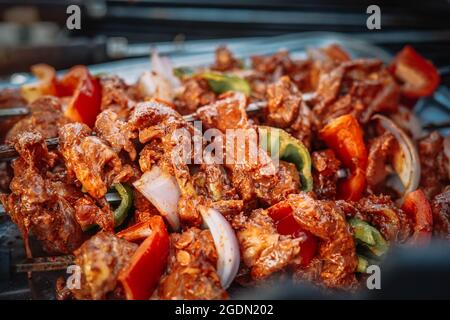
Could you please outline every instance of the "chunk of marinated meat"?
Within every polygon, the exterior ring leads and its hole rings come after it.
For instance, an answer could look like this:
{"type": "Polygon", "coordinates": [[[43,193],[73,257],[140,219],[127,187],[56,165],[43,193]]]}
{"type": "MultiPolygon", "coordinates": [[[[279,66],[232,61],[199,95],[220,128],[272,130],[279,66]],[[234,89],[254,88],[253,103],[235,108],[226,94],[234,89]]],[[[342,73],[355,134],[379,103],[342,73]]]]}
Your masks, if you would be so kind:
{"type": "Polygon", "coordinates": [[[75,288],[71,290],[76,299],[92,299],[97,300],[107,298],[108,294],[116,288],[117,284],[117,279],[120,271],[127,266],[138,246],[120,238],[111,233],[101,232],[95,235],[84,243],[80,248],[75,251],[75,264],[81,268],[81,286],[79,289],[75,288]]]}
{"type": "Polygon", "coordinates": [[[184,80],[180,94],[177,95],[174,101],[177,111],[184,115],[194,113],[199,107],[213,103],[216,99],[216,95],[210,88],[208,82],[204,79],[193,78],[189,78],[184,80]]]}
{"type": "Polygon", "coordinates": [[[287,199],[288,195],[298,193],[300,190],[301,185],[299,173],[295,165],[295,164],[283,161],[279,161],[278,171],[277,175],[279,180],[274,185],[271,191],[269,191],[270,195],[270,200],[267,202],[271,205],[278,203],[280,201],[287,199]]]}
{"type": "Polygon", "coordinates": [[[300,239],[278,234],[273,221],[264,209],[258,209],[253,211],[249,217],[242,215],[235,218],[233,222],[233,226],[236,230],[237,237],[240,245],[241,255],[244,263],[250,270],[250,274],[253,279],[258,280],[263,279],[291,265],[298,263],[298,255],[300,251],[300,239]]]}
{"type": "Polygon", "coordinates": [[[298,116],[289,128],[286,128],[286,131],[296,138],[301,141],[308,150],[311,150],[313,139],[314,132],[318,130],[316,129],[317,125],[317,120],[314,115],[314,114],[305,102],[301,102],[300,105],[298,116]]]}
{"type": "Polygon", "coordinates": [[[134,174],[133,169],[128,165],[123,165],[118,155],[99,138],[91,135],[91,130],[86,125],[79,123],[72,124],[68,124],[60,128],[60,138],[59,149],[64,158],[67,168],[68,174],[76,177],[86,191],[94,198],[99,199],[105,195],[108,189],[113,183],[124,182],[134,174]]]}
{"type": "Polygon", "coordinates": [[[7,162],[4,162],[0,163],[0,193],[3,192],[8,192],[10,183],[12,178],[12,172],[10,171],[10,167],[8,163],[7,162]]]}
{"type": "Polygon", "coordinates": [[[215,51],[215,63],[210,67],[214,70],[217,70],[222,72],[226,71],[230,71],[234,69],[239,69],[241,65],[240,61],[234,58],[233,54],[231,52],[227,47],[223,46],[219,46],[215,51]]]}
{"type": "Polygon", "coordinates": [[[301,102],[302,100],[302,96],[295,84],[293,84],[287,76],[284,76],[275,83],[269,85],[267,89],[267,95],[268,105],[266,109],[268,124],[276,127],[285,128],[290,126],[298,116],[301,102]]]}
{"type": "Polygon", "coordinates": [[[6,141],[11,142],[15,140],[13,139],[22,133],[29,131],[39,132],[45,139],[48,138],[57,137],[59,127],[71,121],[63,115],[61,103],[58,98],[47,96],[36,99],[29,107],[31,115],[27,116],[15,124],[11,130],[7,133],[6,141]]]}
{"type": "Polygon", "coordinates": [[[336,157],[335,153],[330,149],[325,149],[327,150],[313,152],[311,156],[312,156],[313,173],[313,187],[315,193],[319,199],[335,199],[337,192],[338,175],[338,171],[341,167],[341,163],[336,157]]]}
{"type": "Polygon", "coordinates": [[[216,201],[211,204],[212,208],[215,209],[220,212],[223,216],[229,220],[233,217],[244,211],[245,208],[244,203],[242,200],[218,200],[220,201],[216,201]]]}
{"type": "Polygon", "coordinates": [[[349,217],[355,216],[362,220],[366,221],[376,227],[381,233],[386,240],[404,242],[412,234],[412,223],[407,215],[399,208],[394,203],[389,196],[383,195],[370,195],[367,197],[362,198],[356,203],[352,202],[338,201],[337,204],[345,213],[349,217]]]}
{"type": "Polygon", "coordinates": [[[444,140],[440,134],[436,131],[431,133],[426,137],[419,141],[418,147],[421,169],[421,175],[420,186],[426,194],[428,199],[433,199],[435,195],[439,194],[448,183],[448,172],[447,172],[450,160],[445,156],[444,149],[444,140]]]}
{"type": "Polygon", "coordinates": [[[380,190],[381,185],[390,173],[387,168],[387,164],[391,162],[396,149],[398,146],[397,141],[391,133],[386,132],[382,135],[372,139],[369,143],[368,165],[366,171],[366,178],[368,190],[369,192],[378,193],[383,190],[380,190]]]}
{"type": "Polygon", "coordinates": [[[231,182],[224,168],[220,165],[202,164],[197,172],[192,177],[196,188],[198,193],[206,196],[213,201],[237,199],[237,192],[235,188],[231,185],[231,182]]]}
{"type": "Polygon", "coordinates": [[[75,210],[75,216],[78,223],[82,228],[84,230],[85,230],[94,225],[98,225],[102,230],[113,231],[114,227],[114,215],[109,205],[105,200],[102,206],[99,206],[94,199],[86,195],[76,201],[74,206],[75,210]]]}
{"type": "Polygon", "coordinates": [[[373,114],[381,112],[386,113],[392,113],[397,111],[400,94],[399,87],[391,75],[379,60],[353,60],[341,64],[335,68],[331,72],[321,73],[315,98],[317,102],[313,109],[314,113],[320,118],[323,123],[348,113],[353,114],[361,123],[367,123],[373,114]]]}
{"type": "Polygon", "coordinates": [[[57,154],[48,151],[41,133],[25,132],[16,137],[15,147],[20,156],[12,162],[14,177],[10,183],[11,195],[4,194],[0,196],[6,211],[17,225],[23,236],[26,245],[27,255],[31,258],[31,252],[28,245],[28,234],[32,233],[40,240],[45,251],[56,254],[63,253],[70,253],[80,245],[83,237],[82,231],[75,218],[74,205],[75,200],[80,196],[81,192],[65,182],[64,176],[59,176],[56,172],[58,158],[57,154]]]}
{"type": "Polygon", "coordinates": [[[134,98],[133,88],[128,86],[122,79],[116,76],[102,76],[100,79],[100,84],[102,88],[102,96],[101,109],[103,110],[110,109],[117,113],[121,118],[126,118],[129,112],[134,106],[136,102],[134,98]]]}
{"type": "Polygon", "coordinates": [[[270,56],[260,56],[256,55],[251,57],[251,62],[252,68],[256,71],[271,77],[271,80],[274,81],[278,80],[282,75],[287,75],[289,70],[293,67],[293,62],[289,56],[289,53],[286,51],[280,51],[270,56]]]}
{"type": "Polygon", "coordinates": [[[255,70],[257,77],[253,77],[249,80],[252,86],[252,91],[261,87],[261,90],[255,90],[258,92],[262,90],[268,84],[276,81],[283,76],[288,76],[302,92],[309,92],[314,91],[317,85],[318,72],[315,69],[312,59],[300,60],[292,59],[286,51],[281,51],[269,56],[254,56],[251,58],[252,62],[252,69],[255,70]]]}
{"type": "Polygon", "coordinates": [[[319,280],[329,287],[336,288],[346,288],[353,287],[356,282],[354,273],[357,266],[357,260],[355,250],[355,245],[352,234],[346,222],[344,212],[332,201],[320,200],[316,200],[306,193],[299,193],[301,194],[290,195],[287,201],[293,210],[294,218],[298,222],[302,229],[309,232],[320,239],[318,256],[322,261],[319,280]]]}
{"type": "Polygon", "coordinates": [[[202,107],[197,110],[196,115],[202,122],[202,124],[206,129],[215,128],[225,133],[227,129],[236,129],[248,127],[248,119],[246,111],[246,107],[247,101],[245,95],[241,93],[229,93],[231,94],[226,94],[220,97],[220,99],[213,103],[202,107]]]}
{"type": "Polygon", "coordinates": [[[335,68],[341,64],[345,62],[350,60],[349,54],[344,51],[341,47],[335,44],[328,45],[330,46],[319,48],[311,48],[307,50],[308,60],[310,63],[308,70],[309,79],[312,90],[309,91],[316,91],[321,75],[329,73],[335,68]]]}
{"type": "Polygon", "coordinates": [[[156,207],[141,194],[138,190],[134,190],[133,204],[135,209],[134,216],[134,222],[137,223],[146,221],[151,217],[155,215],[159,215],[159,213],[156,207]]]}
{"type": "MultiPolygon", "coordinates": [[[[183,146],[187,143],[192,145],[193,141],[189,138],[194,135],[195,128],[184,120],[181,115],[165,104],[155,101],[151,101],[146,103],[140,103],[131,114],[129,122],[133,131],[139,132],[139,141],[146,144],[140,155],[139,164],[143,171],[150,169],[153,165],[157,165],[165,173],[172,176],[176,179],[181,191],[181,197],[178,202],[180,219],[183,223],[193,226],[199,226],[201,223],[201,216],[197,209],[198,205],[202,200],[196,193],[188,165],[188,161],[192,158],[185,158],[183,146]],[[185,132],[191,135],[189,136],[184,135],[185,132]]],[[[189,153],[187,156],[192,157],[189,153]]]]}
{"type": "Polygon", "coordinates": [[[241,198],[245,202],[250,202],[258,199],[266,204],[270,204],[274,202],[276,197],[269,190],[273,189],[276,184],[280,182],[280,174],[272,160],[265,150],[259,147],[258,133],[255,127],[250,124],[245,111],[246,105],[246,98],[241,94],[226,94],[219,100],[212,104],[199,109],[198,116],[206,128],[218,128],[224,135],[220,136],[216,131],[217,136],[222,139],[222,144],[218,146],[223,148],[222,153],[225,157],[224,166],[227,168],[231,182],[238,192],[241,198]]]}
{"type": "Polygon", "coordinates": [[[184,299],[188,300],[207,299],[224,299],[228,297],[227,293],[221,286],[219,277],[216,272],[217,258],[217,253],[212,236],[209,230],[201,230],[197,228],[190,228],[179,234],[172,234],[171,239],[172,247],[167,272],[161,279],[158,288],[154,293],[153,298],[158,298],[168,300],[179,300],[184,299]]]}
{"type": "Polygon", "coordinates": [[[114,152],[118,153],[124,149],[129,155],[131,160],[135,160],[136,156],[136,150],[134,145],[132,139],[136,138],[136,134],[131,131],[129,125],[125,122],[119,119],[117,114],[110,110],[105,110],[98,115],[95,124],[95,130],[98,136],[102,139],[108,142],[112,148],[114,152]]]}
{"type": "Polygon", "coordinates": [[[438,236],[447,240],[450,240],[450,188],[448,185],[445,191],[440,194],[436,195],[431,203],[433,214],[433,230],[434,234],[438,236]]]}
{"type": "MultiPolygon", "coordinates": [[[[25,100],[22,98],[21,93],[19,88],[5,88],[0,90],[0,109],[7,108],[11,108],[19,106],[23,106],[27,104],[25,100]]],[[[3,143],[8,132],[19,120],[23,119],[23,116],[18,116],[8,119],[2,119],[0,130],[0,143],[3,143]]]]}

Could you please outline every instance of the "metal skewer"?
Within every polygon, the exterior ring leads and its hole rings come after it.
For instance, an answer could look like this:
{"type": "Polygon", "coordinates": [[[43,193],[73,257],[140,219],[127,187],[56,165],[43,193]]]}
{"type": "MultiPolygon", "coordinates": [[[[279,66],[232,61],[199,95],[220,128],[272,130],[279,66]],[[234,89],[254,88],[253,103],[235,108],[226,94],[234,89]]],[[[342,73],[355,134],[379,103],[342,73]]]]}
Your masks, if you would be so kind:
{"type": "MultiPolygon", "coordinates": [[[[112,192],[111,193],[107,193],[105,196],[105,198],[109,204],[110,203],[120,202],[121,200],[120,196],[116,193],[112,192]]],[[[6,213],[5,209],[1,203],[0,204],[0,217],[6,214],[6,213]]]]}
{"type": "Polygon", "coordinates": [[[16,273],[35,272],[40,272],[61,270],[65,270],[69,266],[74,264],[74,256],[70,255],[62,256],[41,257],[29,259],[23,261],[12,266],[12,272],[16,273]]]}
{"type": "Polygon", "coordinates": [[[28,115],[30,112],[30,110],[28,108],[24,107],[16,107],[14,108],[8,108],[0,109],[0,119],[13,117],[18,116],[28,115]]]}
{"type": "MultiPolygon", "coordinates": [[[[8,145],[0,145],[0,161],[8,161],[13,159],[17,157],[18,155],[17,151],[12,146],[8,145]]],[[[25,115],[29,113],[29,111],[27,108],[17,107],[19,108],[0,109],[0,120],[3,116],[3,118],[20,115],[25,115]]],[[[254,113],[266,107],[267,103],[262,101],[249,104],[246,110],[248,114],[249,113],[254,113]]],[[[59,138],[51,138],[45,140],[48,148],[50,150],[56,149],[59,143],[59,138]]],[[[191,122],[197,119],[196,113],[184,116],[183,115],[183,119],[188,122],[191,122]]]]}

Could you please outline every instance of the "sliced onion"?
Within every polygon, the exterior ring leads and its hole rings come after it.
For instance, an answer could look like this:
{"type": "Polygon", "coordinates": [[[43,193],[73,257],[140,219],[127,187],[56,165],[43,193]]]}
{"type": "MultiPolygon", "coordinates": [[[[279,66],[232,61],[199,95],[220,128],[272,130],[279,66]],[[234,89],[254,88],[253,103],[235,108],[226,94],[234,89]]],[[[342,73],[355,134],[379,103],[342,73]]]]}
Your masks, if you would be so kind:
{"type": "Polygon", "coordinates": [[[177,88],[182,85],[180,81],[173,73],[173,66],[169,58],[165,57],[160,57],[157,51],[153,50],[151,57],[151,70],[161,76],[165,78],[169,82],[173,89],[177,88]]]}
{"type": "Polygon", "coordinates": [[[394,154],[393,162],[392,164],[394,169],[403,185],[403,190],[398,190],[405,195],[417,189],[420,181],[421,170],[419,156],[416,148],[407,134],[392,121],[386,117],[381,115],[376,115],[372,118],[379,121],[380,125],[386,130],[392,134],[396,139],[400,148],[394,154]]]}
{"type": "Polygon", "coordinates": [[[421,125],[420,120],[415,116],[413,112],[406,107],[400,106],[397,113],[392,114],[391,117],[392,121],[398,125],[402,129],[407,132],[409,132],[414,140],[420,139],[424,136],[424,132],[421,125]]]}
{"type": "Polygon", "coordinates": [[[168,102],[172,102],[175,95],[174,89],[172,87],[169,81],[164,77],[154,72],[144,72],[140,77],[138,81],[138,88],[139,92],[142,97],[149,97],[161,99],[168,102]]]}
{"type": "Polygon", "coordinates": [[[164,172],[157,166],[153,166],[151,170],[143,174],[141,178],[133,183],[134,187],[142,193],[159,211],[165,218],[172,228],[174,230],[179,230],[180,226],[180,219],[178,213],[178,202],[181,193],[176,179],[172,176],[164,172]]]}
{"type": "Polygon", "coordinates": [[[240,262],[240,257],[239,244],[234,231],[231,226],[221,213],[214,209],[210,208],[200,207],[199,210],[202,216],[204,223],[210,231],[212,235],[218,255],[217,270],[223,288],[227,289],[234,279],[238,271],[240,262]]]}

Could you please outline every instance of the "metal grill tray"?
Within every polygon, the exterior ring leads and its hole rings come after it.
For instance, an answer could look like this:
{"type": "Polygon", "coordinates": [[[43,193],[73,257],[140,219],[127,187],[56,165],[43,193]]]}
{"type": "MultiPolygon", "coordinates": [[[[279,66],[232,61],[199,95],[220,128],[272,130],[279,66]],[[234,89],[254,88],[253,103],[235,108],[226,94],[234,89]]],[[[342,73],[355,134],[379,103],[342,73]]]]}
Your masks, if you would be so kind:
{"type": "MultiPolygon", "coordinates": [[[[342,34],[325,32],[308,32],[299,34],[273,37],[240,39],[208,41],[208,46],[203,45],[198,48],[187,43],[183,46],[173,44],[173,50],[168,49],[168,44],[154,44],[155,49],[164,48],[163,52],[170,57],[175,67],[188,66],[199,66],[211,64],[214,59],[214,48],[221,44],[227,45],[237,57],[247,62],[252,55],[259,55],[272,54],[282,49],[288,50],[293,57],[298,58],[305,57],[307,48],[327,46],[332,43],[336,43],[340,45],[351,54],[352,58],[377,58],[387,63],[393,58],[392,54],[381,48],[342,34]]],[[[56,278],[65,272],[54,271],[34,273],[32,278],[28,279],[26,273],[18,274],[11,272],[12,266],[24,260],[25,256],[23,242],[17,229],[8,218],[4,217],[0,219],[0,299],[55,299],[54,292],[56,278]]],[[[420,119],[426,123],[441,123],[450,120],[450,92],[448,86],[450,67],[439,70],[446,78],[447,86],[441,85],[437,97],[424,99],[419,102],[415,110],[420,119]]],[[[291,298],[331,298],[305,285],[300,289],[291,283],[280,280],[277,284],[271,284],[270,290],[261,295],[261,290],[253,290],[233,288],[230,295],[235,298],[291,298]]],[[[133,83],[143,71],[150,70],[150,58],[136,58],[89,66],[93,74],[104,73],[116,74],[123,78],[129,83],[133,83]]],[[[34,253],[44,254],[40,249],[37,244],[32,241],[34,253]]],[[[445,267],[450,263],[450,258],[448,254],[442,257],[445,267]]],[[[445,135],[450,132],[450,128],[442,128],[440,132],[445,135]]],[[[25,82],[30,82],[35,79],[27,73],[25,82]]],[[[12,86],[14,84],[2,82],[0,87],[12,86]]]]}

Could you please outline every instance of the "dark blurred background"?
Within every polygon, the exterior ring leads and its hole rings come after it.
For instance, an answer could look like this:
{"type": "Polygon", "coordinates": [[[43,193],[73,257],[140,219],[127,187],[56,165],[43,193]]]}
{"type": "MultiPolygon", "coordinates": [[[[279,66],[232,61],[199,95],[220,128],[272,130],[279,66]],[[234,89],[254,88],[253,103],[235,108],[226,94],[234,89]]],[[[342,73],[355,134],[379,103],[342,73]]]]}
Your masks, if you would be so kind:
{"type": "Polygon", "coordinates": [[[412,43],[420,52],[440,66],[450,65],[450,0],[409,1],[365,1],[319,0],[296,1],[239,0],[224,1],[220,0],[170,1],[139,0],[131,1],[116,0],[66,1],[62,0],[30,1],[17,0],[9,1],[0,0],[0,74],[5,75],[13,72],[28,71],[31,64],[45,61],[59,69],[76,64],[91,64],[134,56],[148,55],[148,44],[158,42],[174,42],[178,45],[188,40],[268,36],[309,31],[330,31],[347,33],[372,42],[394,52],[398,50],[406,43],[412,43]],[[381,30],[370,30],[366,29],[367,7],[371,3],[381,7],[381,30]],[[81,9],[81,29],[71,31],[66,28],[67,6],[77,4],[81,9]]]}

